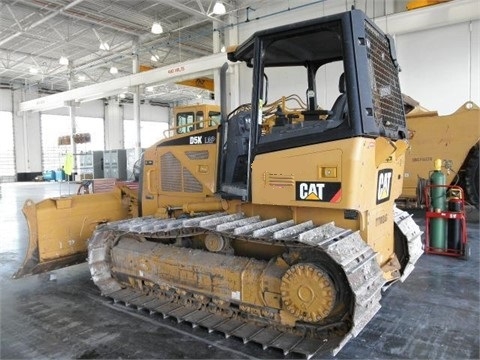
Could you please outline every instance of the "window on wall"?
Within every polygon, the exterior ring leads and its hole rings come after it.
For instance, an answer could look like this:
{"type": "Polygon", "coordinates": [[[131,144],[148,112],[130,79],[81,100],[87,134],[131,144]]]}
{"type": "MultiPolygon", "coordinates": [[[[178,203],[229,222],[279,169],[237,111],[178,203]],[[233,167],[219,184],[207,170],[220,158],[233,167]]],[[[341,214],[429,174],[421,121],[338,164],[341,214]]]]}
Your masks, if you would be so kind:
{"type": "MultiPolygon", "coordinates": [[[[164,138],[164,131],[168,129],[168,123],[163,122],[143,121],[141,123],[141,147],[146,148],[152,145],[156,142],[164,138]]],[[[131,148],[135,148],[136,139],[136,135],[135,122],[132,120],[124,120],[124,145],[126,149],[131,148]]]]}
{"type": "MultiPolygon", "coordinates": [[[[66,153],[71,151],[71,145],[59,145],[59,137],[70,136],[71,130],[71,122],[69,116],[53,115],[42,114],[41,119],[42,149],[42,166],[43,170],[54,170],[62,168],[65,158],[66,153]]],[[[104,123],[102,118],[76,117],[75,121],[76,125],[76,133],[86,133],[90,134],[90,142],[79,144],[76,145],[76,154],[83,153],[95,150],[104,150],[104,123]]]]}
{"type": "Polygon", "coordinates": [[[0,182],[15,181],[15,176],[16,172],[15,167],[14,136],[13,131],[13,123],[12,112],[0,111],[0,182]]]}

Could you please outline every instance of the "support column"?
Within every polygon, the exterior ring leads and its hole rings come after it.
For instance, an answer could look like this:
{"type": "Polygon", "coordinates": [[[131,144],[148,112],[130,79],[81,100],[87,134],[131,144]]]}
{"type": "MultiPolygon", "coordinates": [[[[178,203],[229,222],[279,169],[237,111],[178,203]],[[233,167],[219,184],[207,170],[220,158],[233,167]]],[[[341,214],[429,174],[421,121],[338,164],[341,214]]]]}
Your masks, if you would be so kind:
{"type": "MultiPolygon", "coordinates": [[[[133,114],[136,132],[135,153],[135,158],[139,159],[141,155],[141,133],[140,110],[140,88],[138,85],[133,88],[133,114]]],[[[139,61],[137,49],[137,45],[135,43],[132,53],[133,54],[132,59],[132,71],[134,74],[139,72],[139,61]]]]}
{"type": "MultiPolygon", "coordinates": [[[[213,53],[220,53],[222,45],[221,40],[221,36],[219,28],[221,24],[217,21],[213,21],[213,30],[212,35],[213,49],[213,53]]],[[[221,93],[220,84],[220,71],[217,69],[213,71],[214,89],[214,98],[216,104],[220,104],[220,91],[221,93]]]]}
{"type": "MultiPolygon", "coordinates": [[[[230,109],[227,109],[227,113],[236,108],[240,105],[241,101],[240,96],[240,66],[234,65],[229,67],[229,70],[227,74],[227,103],[230,109]]],[[[224,44],[226,48],[231,45],[235,45],[240,43],[239,40],[238,26],[231,27],[226,27],[224,30],[224,44]]],[[[234,23],[237,21],[233,15],[229,15],[229,23],[234,23]]],[[[244,89],[250,93],[251,89],[244,89]]]]}
{"type": "MultiPolygon", "coordinates": [[[[74,140],[74,136],[76,133],[76,110],[74,101],[71,101],[68,106],[69,110],[69,114],[71,126],[71,152],[73,156],[73,171],[76,172],[77,170],[76,163],[77,165],[77,160],[76,156],[77,156],[76,144],[74,140]]],[[[72,88],[73,76],[72,65],[70,62],[70,71],[68,85],[69,90],[73,89],[72,88]]]]}
{"type": "Polygon", "coordinates": [[[111,97],[105,105],[105,150],[124,149],[124,143],[123,108],[120,104],[117,98],[111,97]]]}
{"type": "Polygon", "coordinates": [[[37,97],[37,92],[27,93],[26,88],[23,87],[12,92],[13,102],[13,124],[14,128],[15,156],[17,176],[17,181],[30,181],[42,173],[42,156],[41,139],[40,112],[29,112],[19,113],[19,106],[20,103],[37,97]]]}

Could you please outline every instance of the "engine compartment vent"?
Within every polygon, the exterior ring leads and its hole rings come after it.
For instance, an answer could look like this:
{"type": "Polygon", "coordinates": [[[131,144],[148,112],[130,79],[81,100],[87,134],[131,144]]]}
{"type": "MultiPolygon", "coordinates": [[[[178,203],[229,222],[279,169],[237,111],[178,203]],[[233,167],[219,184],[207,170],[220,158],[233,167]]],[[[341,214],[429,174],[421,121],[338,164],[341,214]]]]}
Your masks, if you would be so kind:
{"type": "MultiPolygon", "coordinates": [[[[203,192],[203,186],[188,169],[184,167],[178,159],[170,151],[160,157],[160,164],[161,190],[164,192],[176,192],[199,193],[203,192]]],[[[208,157],[208,151],[207,153],[207,159],[208,157]]],[[[204,154],[200,155],[204,157],[204,154]]]]}
{"type": "Polygon", "coordinates": [[[270,186],[277,187],[283,187],[294,186],[295,183],[294,176],[292,175],[274,174],[266,173],[266,184],[270,186]]]}

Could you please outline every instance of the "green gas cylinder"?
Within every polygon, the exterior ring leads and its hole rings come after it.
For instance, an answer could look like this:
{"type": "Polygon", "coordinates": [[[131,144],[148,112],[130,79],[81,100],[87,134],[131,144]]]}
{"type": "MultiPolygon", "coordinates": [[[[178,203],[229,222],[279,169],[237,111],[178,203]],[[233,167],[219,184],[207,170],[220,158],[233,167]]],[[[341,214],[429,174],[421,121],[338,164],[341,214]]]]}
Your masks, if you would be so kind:
{"type": "MultiPolygon", "coordinates": [[[[431,188],[430,186],[431,207],[431,211],[438,213],[445,211],[447,208],[446,187],[437,187],[434,185],[445,185],[446,176],[441,172],[442,160],[437,158],[434,163],[434,170],[431,174],[430,179],[431,188]]],[[[430,240],[429,238],[430,247],[440,250],[446,249],[447,245],[446,238],[447,220],[442,218],[431,218],[430,223],[430,240]]]]}

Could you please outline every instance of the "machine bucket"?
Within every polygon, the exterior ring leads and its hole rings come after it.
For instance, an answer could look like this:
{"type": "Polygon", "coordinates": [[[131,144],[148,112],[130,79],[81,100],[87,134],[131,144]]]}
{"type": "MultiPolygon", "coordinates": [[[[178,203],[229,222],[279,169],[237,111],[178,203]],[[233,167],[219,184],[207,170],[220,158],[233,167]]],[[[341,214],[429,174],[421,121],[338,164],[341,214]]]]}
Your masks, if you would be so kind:
{"type": "Polygon", "coordinates": [[[88,240],[98,224],[129,218],[128,206],[122,205],[122,191],[117,187],[111,192],[69,196],[46,199],[38,203],[28,200],[24,203],[23,212],[27,220],[29,231],[29,242],[27,252],[22,266],[12,277],[19,278],[69,266],[86,261],[88,240]]]}

